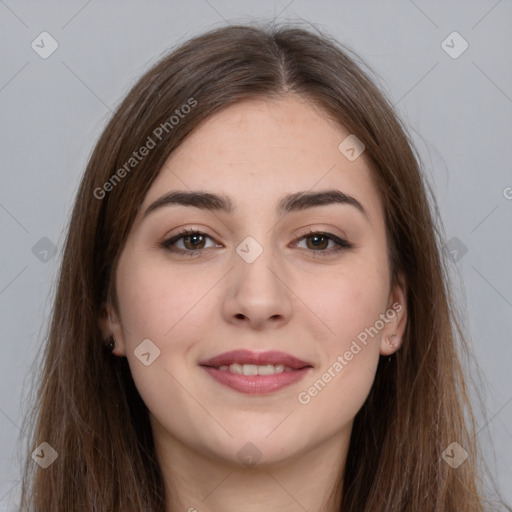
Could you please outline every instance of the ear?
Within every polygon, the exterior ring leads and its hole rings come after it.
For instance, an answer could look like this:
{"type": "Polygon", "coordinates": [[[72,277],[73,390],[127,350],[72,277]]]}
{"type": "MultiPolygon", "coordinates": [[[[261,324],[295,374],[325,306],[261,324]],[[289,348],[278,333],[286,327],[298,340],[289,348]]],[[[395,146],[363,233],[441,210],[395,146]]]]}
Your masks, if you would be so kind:
{"type": "Polygon", "coordinates": [[[400,273],[389,294],[388,305],[385,315],[387,319],[381,333],[380,354],[384,356],[389,356],[396,352],[402,344],[407,321],[407,286],[404,275],[400,273]]]}
{"type": "Polygon", "coordinates": [[[99,320],[99,326],[103,339],[106,340],[112,336],[115,341],[115,347],[112,353],[117,356],[126,356],[124,334],[119,320],[119,316],[112,305],[104,302],[101,307],[101,312],[99,320]]]}

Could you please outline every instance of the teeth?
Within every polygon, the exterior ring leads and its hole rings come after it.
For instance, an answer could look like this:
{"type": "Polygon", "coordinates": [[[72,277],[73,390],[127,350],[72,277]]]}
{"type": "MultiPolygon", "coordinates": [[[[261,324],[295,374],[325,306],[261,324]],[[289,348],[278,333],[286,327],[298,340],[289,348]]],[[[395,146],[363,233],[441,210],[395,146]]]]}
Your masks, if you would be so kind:
{"type": "Polygon", "coordinates": [[[277,365],[265,365],[243,364],[234,363],[230,365],[223,365],[217,368],[222,371],[230,371],[231,373],[249,376],[256,375],[270,375],[278,373],[293,371],[293,369],[289,367],[285,366],[281,364],[277,365]]]}

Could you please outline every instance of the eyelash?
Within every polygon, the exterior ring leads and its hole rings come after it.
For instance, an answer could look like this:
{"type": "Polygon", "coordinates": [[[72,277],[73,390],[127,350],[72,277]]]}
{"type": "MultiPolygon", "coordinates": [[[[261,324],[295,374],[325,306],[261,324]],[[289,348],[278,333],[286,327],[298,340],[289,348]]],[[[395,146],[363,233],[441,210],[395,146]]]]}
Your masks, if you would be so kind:
{"type": "MultiPolygon", "coordinates": [[[[338,237],[330,233],[319,231],[309,231],[309,232],[297,239],[296,242],[301,241],[302,239],[314,236],[321,236],[333,241],[337,244],[336,248],[329,250],[320,250],[316,251],[312,249],[311,250],[314,256],[325,257],[344,250],[353,248],[353,245],[345,239],[338,237]]],[[[193,235],[199,235],[214,239],[201,231],[185,229],[171,238],[164,241],[159,245],[163,248],[170,252],[183,255],[192,256],[198,255],[198,254],[205,249],[185,250],[177,248],[172,244],[174,244],[181,239],[193,235]]]]}

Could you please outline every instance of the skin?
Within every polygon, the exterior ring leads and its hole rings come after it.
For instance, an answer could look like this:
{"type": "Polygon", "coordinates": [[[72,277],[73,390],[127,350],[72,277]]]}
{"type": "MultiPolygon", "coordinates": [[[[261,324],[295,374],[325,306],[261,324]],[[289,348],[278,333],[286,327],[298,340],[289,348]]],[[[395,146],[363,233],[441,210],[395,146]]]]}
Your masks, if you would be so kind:
{"type": "Polygon", "coordinates": [[[116,273],[119,310],[109,309],[110,321],[100,323],[106,335],[113,334],[116,341],[115,355],[127,358],[137,387],[149,410],[157,455],[166,483],[167,511],[316,511],[325,510],[323,502],[343,472],[353,420],[370,392],[380,355],[389,355],[398,350],[385,340],[394,334],[399,346],[406,325],[405,286],[402,279],[391,288],[383,209],[379,193],[370,179],[370,168],[364,153],[352,163],[337,148],[350,132],[328,120],[326,115],[298,96],[290,95],[283,99],[250,101],[230,106],[201,124],[170,157],[147,193],[123,250],[116,273]],[[281,350],[314,365],[304,379],[276,392],[259,395],[243,394],[218,383],[199,366],[198,362],[239,347],[256,351],[281,350]],[[403,307],[361,350],[308,404],[299,403],[298,394],[309,389],[348,348],[364,329],[374,325],[397,301],[403,307]],[[143,217],[145,209],[168,191],[177,190],[200,190],[229,195],[237,206],[231,213],[204,210],[184,205],[165,206],[143,217]],[[275,207],[283,195],[301,191],[317,191],[335,188],[358,199],[366,211],[366,216],[352,205],[330,204],[279,216],[275,207]],[[209,236],[196,242],[183,238],[174,245],[183,250],[201,249],[192,257],[172,253],[159,244],[179,232],[180,228],[196,229],[209,236]],[[327,232],[347,240],[354,246],[334,253],[335,242],[321,242],[318,250],[307,235],[310,230],[327,232]],[[263,253],[251,264],[243,260],[234,249],[249,235],[263,247],[263,253]],[[160,349],[160,356],[147,367],[133,353],[143,339],[150,339],[160,349]],[[262,457],[254,466],[246,466],[236,454],[250,441],[262,457]]]}

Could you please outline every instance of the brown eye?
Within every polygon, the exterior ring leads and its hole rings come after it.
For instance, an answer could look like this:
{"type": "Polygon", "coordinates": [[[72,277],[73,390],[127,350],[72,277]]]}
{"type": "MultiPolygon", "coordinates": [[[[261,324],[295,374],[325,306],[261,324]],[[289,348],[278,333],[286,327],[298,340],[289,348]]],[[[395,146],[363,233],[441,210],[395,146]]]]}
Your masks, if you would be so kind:
{"type": "Polygon", "coordinates": [[[312,235],[305,237],[307,240],[311,241],[311,244],[306,244],[311,247],[307,248],[316,249],[326,249],[328,245],[330,239],[326,236],[321,234],[314,234],[316,235],[312,235]]]}
{"type": "Polygon", "coordinates": [[[203,234],[195,233],[190,235],[184,236],[182,237],[186,248],[191,250],[200,249],[204,248],[204,238],[203,234]]]}
{"type": "Polygon", "coordinates": [[[199,231],[185,230],[175,236],[162,242],[161,245],[165,250],[179,254],[185,254],[191,256],[197,255],[202,250],[206,248],[205,245],[207,239],[214,240],[208,235],[199,231]],[[182,242],[183,248],[176,246],[182,242]]]}
{"type": "Polygon", "coordinates": [[[339,252],[339,251],[352,248],[354,246],[346,240],[338,237],[334,234],[321,232],[309,232],[308,234],[300,238],[299,241],[306,240],[306,248],[313,252],[314,256],[321,255],[328,255],[339,252]],[[328,249],[330,241],[334,244],[330,249],[328,249]]]}
{"type": "MultiPolygon", "coordinates": [[[[209,247],[205,246],[207,239],[213,240],[210,236],[200,231],[184,230],[175,236],[161,243],[162,247],[171,252],[192,256],[197,255],[204,249],[209,247]],[[182,242],[183,248],[177,245],[182,242]]],[[[327,256],[345,249],[349,249],[353,247],[349,242],[330,233],[318,232],[311,232],[306,235],[298,239],[299,241],[306,240],[306,248],[316,256],[325,255],[327,256]],[[334,244],[329,248],[330,243],[334,244]]]]}

